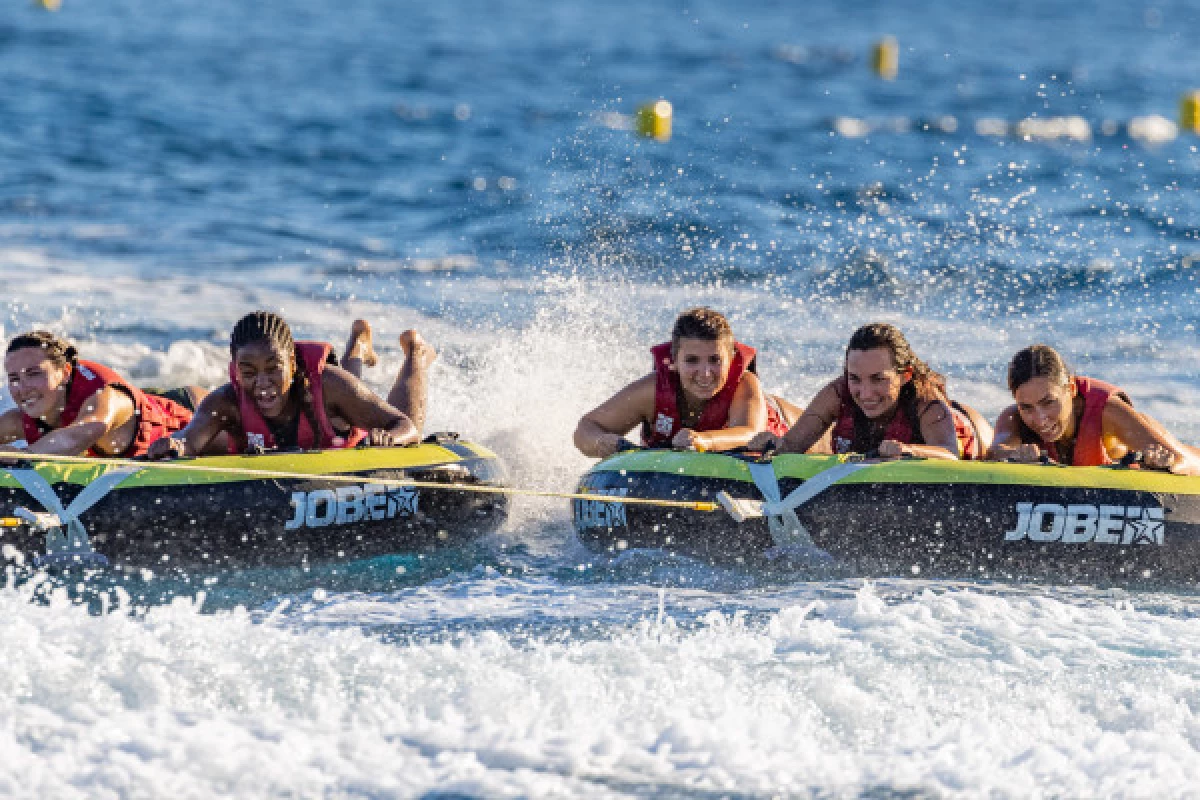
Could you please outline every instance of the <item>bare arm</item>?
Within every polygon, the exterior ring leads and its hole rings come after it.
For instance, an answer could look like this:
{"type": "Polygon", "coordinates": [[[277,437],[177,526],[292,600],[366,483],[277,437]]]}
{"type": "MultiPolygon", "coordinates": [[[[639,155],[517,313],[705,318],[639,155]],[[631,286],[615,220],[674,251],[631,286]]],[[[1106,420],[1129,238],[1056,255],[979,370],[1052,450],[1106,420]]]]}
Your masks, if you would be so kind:
{"type": "Polygon", "coordinates": [[[654,412],[656,375],[650,374],[631,383],[609,399],[583,416],[578,423],[573,438],[575,446],[584,455],[595,458],[605,458],[617,452],[621,438],[642,422],[650,422],[654,412]]]}
{"type": "MultiPolygon", "coordinates": [[[[77,417],[68,425],[49,432],[28,447],[24,452],[63,455],[81,455],[97,444],[105,444],[114,449],[120,446],[116,442],[102,440],[113,435],[134,413],[133,401],[126,393],[110,385],[99,390],[84,402],[77,417]]],[[[23,427],[18,438],[24,438],[23,427]]]]}
{"type": "Polygon", "coordinates": [[[919,423],[925,444],[911,444],[888,441],[881,443],[879,449],[881,457],[907,455],[920,458],[950,460],[958,460],[960,456],[957,435],[949,405],[944,400],[935,400],[927,405],[920,414],[919,423]]]}
{"type": "Polygon", "coordinates": [[[224,431],[235,431],[240,425],[240,414],[235,392],[229,383],[206,395],[201,401],[188,425],[170,436],[161,438],[151,444],[148,451],[149,458],[183,457],[193,457],[208,452],[215,439],[224,431]]]}
{"type": "Polygon", "coordinates": [[[1020,418],[1016,405],[1011,405],[1002,411],[996,421],[992,445],[984,457],[988,460],[1001,461],[1013,461],[1026,463],[1038,461],[1043,457],[1044,451],[1038,445],[1023,442],[1020,435],[1020,418]]]}
{"type": "MultiPolygon", "coordinates": [[[[836,421],[841,407],[841,400],[837,392],[837,379],[822,388],[808,405],[801,416],[777,445],[780,452],[806,453],[824,438],[836,421]]],[[[765,446],[766,440],[761,445],[765,446]]]]}
{"type": "Polygon", "coordinates": [[[368,431],[370,444],[374,446],[403,446],[417,443],[419,436],[417,428],[407,416],[380,397],[358,378],[340,367],[328,365],[322,373],[322,385],[328,417],[337,414],[351,425],[368,431]]]}
{"type": "Polygon", "coordinates": [[[24,427],[21,413],[17,410],[11,409],[0,415],[0,445],[11,443],[11,442],[25,439],[24,427]]]}
{"type": "Polygon", "coordinates": [[[1128,451],[1142,451],[1149,467],[1167,469],[1178,474],[1193,475],[1200,474],[1200,461],[1191,449],[1183,445],[1158,422],[1140,413],[1119,397],[1113,396],[1106,402],[1102,422],[1104,444],[1111,458],[1119,459],[1128,451]]]}

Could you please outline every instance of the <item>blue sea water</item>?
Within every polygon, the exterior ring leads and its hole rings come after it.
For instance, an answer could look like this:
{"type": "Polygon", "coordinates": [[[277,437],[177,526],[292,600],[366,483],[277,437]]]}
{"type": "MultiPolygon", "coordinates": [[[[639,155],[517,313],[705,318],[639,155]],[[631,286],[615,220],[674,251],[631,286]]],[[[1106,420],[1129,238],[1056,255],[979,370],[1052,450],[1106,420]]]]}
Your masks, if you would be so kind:
{"type": "MultiPolygon", "coordinates": [[[[257,306],[283,310],[299,333],[340,342],[356,316],[375,322],[383,363],[367,379],[384,390],[399,362],[395,334],[416,325],[438,349],[429,426],[460,431],[502,453],[518,485],[567,490],[588,464],[569,444],[578,416],[648,368],[648,353],[681,308],[703,302],[728,311],[740,338],[760,348],[765,383],[802,404],[836,371],[850,330],[876,318],[898,323],[962,399],[993,415],[1006,403],[1002,368],[1013,351],[1036,340],[1058,345],[1081,372],[1117,381],[1183,438],[1200,442],[1195,344],[1200,306],[1200,138],[1184,134],[1147,139],[1134,119],[1177,116],[1180,94],[1200,87],[1199,8],[1187,2],[729,2],[472,2],[67,0],[59,14],[12,3],[0,16],[0,327],[6,336],[39,325],[71,335],[92,355],[148,383],[222,381],[231,322],[257,306]],[[640,140],[626,128],[636,106],[661,97],[675,106],[671,141],[640,140]],[[900,42],[900,75],[889,83],[871,76],[868,50],[885,33],[900,42]],[[1048,138],[1038,121],[1079,116],[1088,135],[1048,138]]],[[[720,569],[643,552],[597,560],[574,540],[565,503],[518,500],[508,527],[470,548],[292,573],[267,570],[187,582],[150,575],[105,595],[119,614],[74,604],[69,586],[21,584],[0,591],[0,794],[31,797],[354,797],[1191,796],[1200,784],[1200,630],[1192,594],[892,580],[806,580],[720,569]]]]}

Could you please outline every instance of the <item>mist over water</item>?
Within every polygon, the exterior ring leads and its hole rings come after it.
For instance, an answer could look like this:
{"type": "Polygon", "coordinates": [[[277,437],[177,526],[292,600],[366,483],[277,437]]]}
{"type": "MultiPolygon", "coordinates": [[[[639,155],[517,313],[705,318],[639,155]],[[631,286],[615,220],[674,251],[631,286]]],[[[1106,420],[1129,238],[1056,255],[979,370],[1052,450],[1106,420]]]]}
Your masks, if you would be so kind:
{"type": "MultiPolygon", "coordinates": [[[[765,385],[802,404],[836,372],[850,331],[876,318],[897,323],[960,399],[993,416],[1008,402],[1002,371],[1012,351],[1038,340],[1058,346],[1080,372],[1116,382],[1184,439],[1200,443],[1195,347],[1200,250],[1199,139],[1182,135],[1153,144],[1128,132],[1136,116],[1176,117],[1180,94],[1196,87],[1198,11],[1182,2],[861,4],[850,10],[837,3],[395,3],[372,0],[66,3],[58,15],[14,6],[0,22],[0,328],[6,337],[37,325],[70,335],[88,355],[148,384],[223,382],[231,323],[254,307],[283,311],[298,334],[341,344],[354,317],[372,320],[382,363],[366,379],[385,392],[400,361],[397,333],[416,326],[437,348],[427,428],[457,430],[503,455],[515,485],[568,491],[589,463],[569,443],[577,417],[650,367],[649,352],[681,308],[706,303],[728,312],[740,339],[758,347],[765,385]],[[676,108],[671,142],[636,140],[621,115],[662,96],[676,108]],[[875,81],[866,65],[870,44],[890,32],[901,44],[899,80],[875,81]],[[1014,135],[1018,121],[1073,116],[1086,120],[1087,138],[1014,135]]],[[[132,576],[84,590],[36,579],[0,588],[0,794],[29,797],[252,796],[351,797],[1188,796],[1200,779],[1200,630],[1191,588],[1155,592],[753,573],[634,551],[606,561],[575,541],[566,503],[517,499],[508,527],[467,549],[294,571],[132,576]]]]}

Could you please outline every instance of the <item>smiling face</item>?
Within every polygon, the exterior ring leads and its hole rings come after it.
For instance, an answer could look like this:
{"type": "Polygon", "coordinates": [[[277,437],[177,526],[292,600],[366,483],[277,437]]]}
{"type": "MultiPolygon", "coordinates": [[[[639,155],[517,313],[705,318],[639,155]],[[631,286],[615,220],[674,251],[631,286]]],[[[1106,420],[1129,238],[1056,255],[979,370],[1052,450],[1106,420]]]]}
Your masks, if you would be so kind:
{"type": "Polygon", "coordinates": [[[10,392],[14,401],[22,412],[31,417],[51,421],[55,420],[65,404],[67,388],[72,371],[72,364],[56,365],[41,347],[26,347],[12,351],[5,356],[5,367],[10,392]]]}
{"type": "Polygon", "coordinates": [[[277,418],[284,413],[295,372],[293,353],[285,351],[269,341],[260,340],[245,344],[238,349],[235,356],[235,366],[239,382],[243,390],[249,394],[261,414],[268,419],[277,418]]]}
{"type": "Polygon", "coordinates": [[[868,418],[875,419],[887,415],[896,408],[901,390],[906,382],[911,379],[911,371],[899,372],[896,367],[889,349],[880,347],[867,350],[849,350],[846,359],[846,378],[849,391],[854,402],[868,418]]]}
{"type": "Polygon", "coordinates": [[[1018,412],[1024,424],[1045,442],[1053,443],[1074,433],[1074,400],[1076,389],[1074,382],[1063,384],[1045,376],[1035,376],[1026,381],[1013,392],[1018,412]]]}
{"type": "Polygon", "coordinates": [[[680,338],[673,359],[673,367],[679,375],[680,383],[686,395],[691,399],[698,402],[708,401],[718,394],[725,385],[733,357],[732,347],[729,342],[691,338],[680,338]]]}

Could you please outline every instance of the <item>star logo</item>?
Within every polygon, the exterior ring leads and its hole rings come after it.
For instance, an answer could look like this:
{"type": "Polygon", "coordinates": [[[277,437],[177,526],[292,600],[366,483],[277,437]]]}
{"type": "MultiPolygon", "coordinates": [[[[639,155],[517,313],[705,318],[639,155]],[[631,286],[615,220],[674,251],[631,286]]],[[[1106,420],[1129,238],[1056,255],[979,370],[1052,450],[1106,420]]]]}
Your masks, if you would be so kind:
{"type": "Polygon", "coordinates": [[[665,414],[659,413],[656,419],[655,428],[657,433],[664,435],[668,435],[672,432],[674,425],[673,419],[665,414]]]}
{"type": "Polygon", "coordinates": [[[1124,544],[1139,545],[1143,544],[1164,545],[1165,522],[1160,518],[1152,518],[1150,514],[1154,511],[1158,511],[1160,516],[1162,510],[1154,509],[1143,509],[1143,517],[1139,520],[1131,520],[1126,523],[1123,539],[1124,544]]]}
{"type": "Polygon", "coordinates": [[[394,489],[388,493],[388,517],[401,516],[417,516],[419,493],[415,488],[406,488],[394,489]]]}

